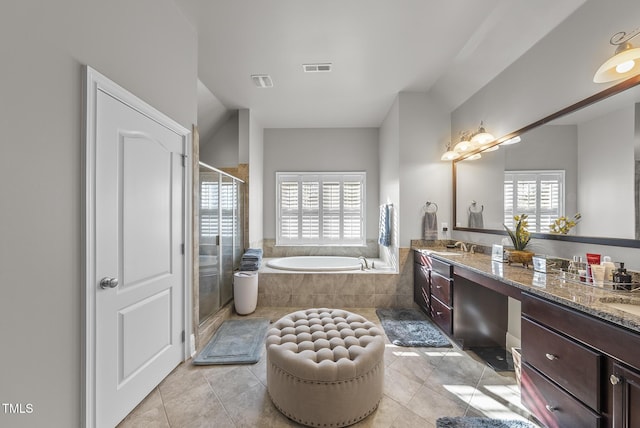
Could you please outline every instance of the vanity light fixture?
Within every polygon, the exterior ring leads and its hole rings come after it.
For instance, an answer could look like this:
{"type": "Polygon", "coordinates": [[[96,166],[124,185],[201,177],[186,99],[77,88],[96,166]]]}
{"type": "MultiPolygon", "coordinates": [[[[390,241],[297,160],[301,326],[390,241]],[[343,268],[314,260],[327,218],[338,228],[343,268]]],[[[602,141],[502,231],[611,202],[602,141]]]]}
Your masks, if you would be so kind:
{"type": "Polygon", "coordinates": [[[593,79],[594,83],[604,83],[630,77],[640,72],[640,48],[634,48],[629,41],[640,33],[640,27],[629,33],[623,32],[619,32],[613,35],[610,40],[611,45],[617,46],[614,56],[605,61],[596,72],[593,79]]]}
{"type": "Polygon", "coordinates": [[[452,161],[460,157],[460,153],[459,153],[455,151],[451,150],[451,146],[449,142],[447,145],[447,151],[441,156],[441,160],[444,161],[452,161]]]}
{"type": "Polygon", "coordinates": [[[476,148],[476,145],[470,141],[469,142],[468,134],[466,133],[461,133],[460,140],[455,146],[453,150],[458,153],[463,153],[471,150],[476,148]]]}
{"type": "Polygon", "coordinates": [[[465,160],[469,160],[471,161],[479,159],[482,157],[480,153],[476,153],[471,156],[465,159],[465,160]]]}
{"type": "Polygon", "coordinates": [[[495,140],[494,136],[486,131],[483,125],[483,123],[481,120],[480,126],[475,134],[471,137],[471,142],[476,144],[478,146],[483,146],[495,140]]]}

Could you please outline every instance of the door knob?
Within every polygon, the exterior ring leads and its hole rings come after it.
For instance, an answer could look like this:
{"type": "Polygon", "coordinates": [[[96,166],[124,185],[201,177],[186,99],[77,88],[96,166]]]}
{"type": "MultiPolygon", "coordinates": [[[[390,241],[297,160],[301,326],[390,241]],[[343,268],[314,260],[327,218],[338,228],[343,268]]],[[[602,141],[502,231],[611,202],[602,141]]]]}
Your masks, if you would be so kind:
{"type": "Polygon", "coordinates": [[[610,377],[610,383],[613,385],[618,385],[616,384],[620,383],[621,379],[617,376],[613,374],[610,377]]]}
{"type": "Polygon", "coordinates": [[[117,278],[108,277],[104,277],[100,282],[100,287],[104,289],[117,287],[119,283],[117,278]]]}

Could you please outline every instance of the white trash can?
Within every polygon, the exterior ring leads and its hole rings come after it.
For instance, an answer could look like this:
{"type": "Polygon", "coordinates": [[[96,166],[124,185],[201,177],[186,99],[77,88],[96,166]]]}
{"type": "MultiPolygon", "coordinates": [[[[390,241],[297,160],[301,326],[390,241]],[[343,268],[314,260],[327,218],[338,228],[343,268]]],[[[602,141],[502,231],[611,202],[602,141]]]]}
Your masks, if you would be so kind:
{"type": "Polygon", "coordinates": [[[258,272],[253,272],[241,271],[234,274],[234,282],[233,286],[234,292],[234,303],[237,314],[246,315],[255,311],[257,305],[258,293],[258,272]]]}

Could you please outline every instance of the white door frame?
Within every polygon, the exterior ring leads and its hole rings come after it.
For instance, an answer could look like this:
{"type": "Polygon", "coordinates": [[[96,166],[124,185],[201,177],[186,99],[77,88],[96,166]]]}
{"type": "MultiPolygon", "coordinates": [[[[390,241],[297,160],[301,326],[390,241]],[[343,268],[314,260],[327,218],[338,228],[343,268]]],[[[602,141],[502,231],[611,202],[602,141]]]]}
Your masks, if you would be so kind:
{"type": "Polygon", "coordinates": [[[84,272],[83,303],[82,354],[81,360],[83,364],[82,419],[83,426],[91,428],[96,425],[96,354],[96,294],[98,287],[95,274],[96,257],[95,196],[96,148],[96,101],[98,92],[106,93],[151,119],[181,135],[186,156],[185,160],[183,202],[184,251],[183,260],[183,293],[184,297],[183,318],[185,337],[183,345],[183,361],[191,357],[192,341],[192,294],[191,290],[192,268],[192,235],[191,231],[192,217],[192,198],[190,190],[192,186],[192,148],[190,131],[152,107],[134,95],[119,86],[89,66],[83,66],[84,88],[84,160],[85,164],[83,212],[84,272]]]}

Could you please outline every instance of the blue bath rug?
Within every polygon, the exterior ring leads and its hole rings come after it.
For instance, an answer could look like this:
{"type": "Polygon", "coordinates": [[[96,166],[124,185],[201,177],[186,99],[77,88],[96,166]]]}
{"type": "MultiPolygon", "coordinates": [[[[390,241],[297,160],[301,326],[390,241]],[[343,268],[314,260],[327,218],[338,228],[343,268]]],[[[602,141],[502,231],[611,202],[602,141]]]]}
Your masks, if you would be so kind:
{"type": "Polygon", "coordinates": [[[538,425],[526,421],[518,420],[504,420],[487,418],[473,417],[443,417],[436,420],[436,428],[538,428],[538,425]]]}
{"type": "Polygon", "coordinates": [[[264,346],[264,342],[270,321],[263,318],[248,318],[250,319],[227,320],[223,322],[209,342],[193,360],[192,363],[196,365],[235,364],[253,364],[258,362],[261,356],[264,346]]]}
{"type": "Polygon", "coordinates": [[[411,347],[452,347],[451,343],[439,329],[427,316],[417,309],[377,308],[376,312],[381,322],[383,328],[391,343],[398,346],[411,347]]]}

